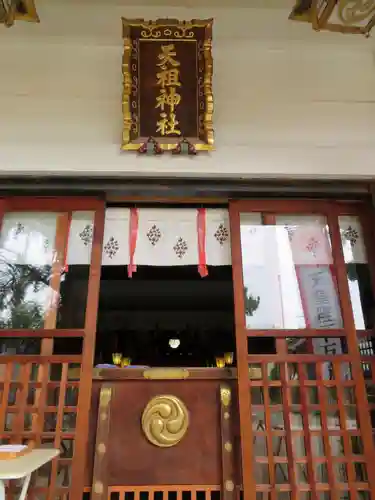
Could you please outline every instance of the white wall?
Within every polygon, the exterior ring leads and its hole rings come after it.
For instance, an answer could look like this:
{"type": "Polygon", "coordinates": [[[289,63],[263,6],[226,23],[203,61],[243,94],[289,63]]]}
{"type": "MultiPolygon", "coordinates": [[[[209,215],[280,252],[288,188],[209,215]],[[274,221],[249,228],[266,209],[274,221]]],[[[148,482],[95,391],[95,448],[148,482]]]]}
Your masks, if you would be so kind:
{"type": "Polygon", "coordinates": [[[375,177],[375,39],[313,32],[308,25],[287,21],[289,8],[230,8],[217,7],[195,8],[190,0],[180,0],[179,4],[191,7],[152,6],[142,7],[126,6],[126,0],[36,0],[41,20],[40,26],[20,23],[10,30],[0,27],[0,170],[2,174],[45,173],[108,175],[214,176],[263,177],[375,177]],[[158,17],[175,17],[182,19],[214,17],[214,80],[216,151],[210,155],[187,158],[164,155],[160,157],[138,157],[131,153],[120,153],[121,131],[121,65],[122,49],[121,16],[154,19],[158,17]]]}

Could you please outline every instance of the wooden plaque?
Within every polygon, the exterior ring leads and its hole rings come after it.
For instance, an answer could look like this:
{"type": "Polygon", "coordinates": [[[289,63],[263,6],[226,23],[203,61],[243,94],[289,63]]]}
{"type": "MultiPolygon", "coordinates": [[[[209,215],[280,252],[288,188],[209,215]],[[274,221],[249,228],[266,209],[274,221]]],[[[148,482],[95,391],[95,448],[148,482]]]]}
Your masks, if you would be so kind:
{"type": "Polygon", "coordinates": [[[213,66],[211,47],[213,19],[185,21],[159,19],[154,22],[141,19],[129,20],[123,19],[124,54],[123,59],[123,127],[122,150],[138,151],[142,144],[151,140],[156,143],[160,151],[173,151],[186,142],[197,151],[209,151],[213,149],[214,139],[212,120],[213,112],[212,78],[213,66]]]}

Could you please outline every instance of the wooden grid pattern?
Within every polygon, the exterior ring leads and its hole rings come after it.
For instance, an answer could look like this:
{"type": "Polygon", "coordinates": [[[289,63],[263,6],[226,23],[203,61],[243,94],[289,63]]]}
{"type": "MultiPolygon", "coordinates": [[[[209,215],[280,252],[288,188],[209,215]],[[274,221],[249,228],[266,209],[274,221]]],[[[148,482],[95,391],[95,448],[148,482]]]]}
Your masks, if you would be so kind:
{"type": "Polygon", "coordinates": [[[259,379],[250,381],[254,459],[253,466],[257,492],[270,492],[271,498],[276,498],[277,491],[285,492],[284,498],[289,497],[298,484],[298,492],[322,499],[329,493],[334,498],[369,498],[370,487],[364,446],[357,412],[356,389],[349,356],[322,356],[318,362],[315,356],[288,355],[287,357],[279,356],[260,361],[258,357],[249,357],[250,365],[255,373],[259,373],[259,379]],[[270,377],[271,371],[275,376],[270,377]]]}
{"type": "MultiPolygon", "coordinates": [[[[369,355],[365,355],[361,357],[362,363],[365,380],[366,388],[367,401],[368,403],[371,421],[372,433],[373,442],[375,443],[375,355],[367,356],[369,355]]],[[[375,338],[372,334],[372,337],[368,339],[368,342],[372,344],[372,349],[374,348],[375,338]]]]}
{"type": "MultiPolygon", "coordinates": [[[[244,500],[298,500],[369,500],[375,497],[375,480],[370,468],[375,461],[373,438],[375,423],[375,403],[372,399],[375,367],[370,332],[356,332],[338,221],[339,215],[354,215],[360,218],[364,231],[368,256],[373,256],[373,230],[370,230],[372,216],[367,207],[355,203],[347,204],[339,202],[255,200],[233,202],[230,207],[233,276],[234,280],[239,402],[242,450],[242,465],[244,500]],[[240,214],[252,212],[261,214],[264,225],[275,225],[277,215],[319,214],[326,217],[331,243],[333,263],[332,270],[337,286],[343,321],[343,329],[323,330],[309,328],[297,330],[251,330],[246,328],[243,291],[242,256],[240,229],[240,214]],[[321,356],[308,349],[304,354],[289,354],[287,338],[305,338],[305,346],[314,338],[342,338],[345,354],[321,356]],[[248,355],[248,339],[262,336],[274,337],[277,355],[248,355]]],[[[374,262],[369,262],[372,274],[373,290],[375,285],[374,262]]]]}
{"type": "Polygon", "coordinates": [[[42,359],[38,356],[20,356],[15,360],[4,355],[0,367],[1,378],[0,385],[0,432],[2,444],[15,443],[28,443],[32,442],[38,447],[54,447],[60,449],[61,453],[60,457],[40,470],[33,477],[32,488],[52,490],[56,487],[69,489],[71,485],[71,474],[76,434],[76,423],[79,393],[79,381],[70,379],[68,375],[69,371],[80,369],[82,356],[54,356],[49,360],[42,359]]]}
{"type": "MultiPolygon", "coordinates": [[[[200,486],[194,485],[184,485],[180,486],[170,485],[146,486],[131,486],[114,486],[110,487],[107,496],[108,500],[221,500],[221,490],[220,485],[209,486],[209,485],[200,486]]],[[[89,495],[92,489],[85,489],[85,494],[89,495]]]]}
{"type": "MultiPolygon", "coordinates": [[[[40,350],[38,355],[2,355],[0,361],[0,442],[5,443],[32,443],[39,447],[57,447],[62,453],[53,462],[40,469],[33,477],[28,497],[40,500],[64,499],[81,500],[84,486],[83,479],[87,443],[88,421],[91,398],[92,366],[94,353],[97,309],[99,290],[102,244],[104,228],[104,202],[91,198],[36,198],[16,197],[0,199],[1,220],[6,212],[52,212],[58,214],[54,249],[55,253],[49,286],[58,296],[66,256],[72,212],[81,210],[94,212],[94,229],[84,329],[58,330],[56,326],[58,304],[52,302],[44,317],[44,328],[40,330],[0,330],[0,337],[40,339],[40,350]],[[73,337],[82,338],[82,352],[78,355],[53,355],[54,338],[73,337]]],[[[17,498],[17,484],[10,484],[6,498],[17,498]]]]}

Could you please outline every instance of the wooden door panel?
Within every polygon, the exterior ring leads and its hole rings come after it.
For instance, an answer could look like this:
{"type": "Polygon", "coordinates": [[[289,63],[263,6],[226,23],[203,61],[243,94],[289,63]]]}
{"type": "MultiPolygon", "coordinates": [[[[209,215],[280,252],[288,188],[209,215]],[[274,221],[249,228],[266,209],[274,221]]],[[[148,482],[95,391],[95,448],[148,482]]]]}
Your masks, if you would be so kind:
{"type": "MultiPolygon", "coordinates": [[[[160,485],[220,485],[222,480],[221,434],[220,413],[220,380],[146,380],[141,378],[137,380],[127,379],[112,382],[111,417],[108,445],[110,452],[108,458],[108,485],[111,487],[125,484],[135,486],[160,485]],[[186,434],[179,443],[168,448],[162,448],[150,443],[143,432],[141,422],[143,412],[150,400],[159,395],[172,395],[180,399],[185,405],[189,414],[189,427],[186,434]]],[[[90,430],[90,442],[93,442],[96,429],[98,396],[102,382],[94,382],[90,430]]],[[[87,486],[91,485],[93,463],[88,463],[85,482],[87,486]]],[[[233,454],[238,457],[238,440],[234,439],[233,454]]],[[[233,434],[236,435],[236,419],[234,415],[233,434]]],[[[91,443],[88,456],[93,456],[93,447],[91,443]]]]}
{"type": "MultiPolygon", "coordinates": [[[[16,327],[3,324],[0,334],[6,342],[25,341],[35,344],[33,355],[15,354],[2,356],[0,362],[0,440],[4,443],[30,443],[38,447],[55,447],[60,449],[60,456],[35,474],[30,489],[30,493],[49,500],[68,494],[71,500],[81,500],[83,489],[83,477],[86,448],[88,415],[91,399],[91,378],[94,349],[104,220],[104,202],[93,198],[42,198],[13,197],[1,199],[2,217],[8,213],[26,214],[26,218],[41,212],[58,214],[49,282],[45,284],[53,297],[42,311],[42,323],[38,329],[16,327]],[[67,269],[66,258],[72,212],[81,210],[95,212],[93,235],[92,255],[86,305],[84,328],[78,329],[60,330],[56,328],[59,305],[60,282],[67,269]],[[53,354],[54,338],[80,338],[82,347],[80,354],[70,355],[53,354]]],[[[18,262],[13,268],[13,281],[20,276],[34,276],[23,272],[25,265],[18,262]]],[[[19,279],[13,288],[3,289],[2,306],[4,310],[4,294],[19,291],[22,284],[19,279]]],[[[18,305],[30,303],[30,294],[24,292],[18,305]]],[[[17,224],[15,235],[22,234],[23,224],[17,224]]],[[[33,271],[32,265],[27,262],[27,271],[33,271]]],[[[8,276],[2,267],[3,280],[8,276]]],[[[41,288],[36,286],[33,290],[34,295],[41,288]]],[[[5,251],[3,256],[10,261],[5,251]]],[[[34,273],[39,270],[36,264],[34,273]]]]}
{"type": "MultiPolygon", "coordinates": [[[[351,215],[363,219],[367,209],[362,204],[334,202],[279,200],[234,201],[230,207],[233,276],[234,280],[239,402],[245,500],[252,500],[265,495],[274,500],[303,498],[315,500],[329,498],[335,499],[370,498],[374,492],[375,482],[369,471],[374,458],[371,390],[373,361],[360,355],[361,337],[365,333],[356,331],[351,299],[353,295],[343,250],[343,233],[338,217],[351,215]],[[290,325],[282,326],[283,320],[273,329],[251,329],[245,318],[244,282],[242,268],[245,249],[241,247],[241,214],[258,213],[259,227],[276,225],[280,215],[287,215],[289,219],[293,214],[323,216],[326,221],[327,235],[333,256],[323,264],[331,271],[343,319],[330,330],[311,325],[307,304],[302,304],[305,328],[290,329],[290,325]],[[248,342],[254,344],[262,335],[274,339],[275,354],[256,355],[248,353],[248,342]],[[335,346],[330,350],[318,349],[317,344],[335,346]]],[[[355,244],[359,234],[350,227],[351,246],[355,244]]],[[[268,245],[267,265],[271,265],[273,247],[268,245]]],[[[293,231],[283,240],[292,246],[293,231]]],[[[290,227],[281,227],[277,230],[287,231],[290,227]]],[[[296,276],[296,286],[302,287],[296,276]]]]}

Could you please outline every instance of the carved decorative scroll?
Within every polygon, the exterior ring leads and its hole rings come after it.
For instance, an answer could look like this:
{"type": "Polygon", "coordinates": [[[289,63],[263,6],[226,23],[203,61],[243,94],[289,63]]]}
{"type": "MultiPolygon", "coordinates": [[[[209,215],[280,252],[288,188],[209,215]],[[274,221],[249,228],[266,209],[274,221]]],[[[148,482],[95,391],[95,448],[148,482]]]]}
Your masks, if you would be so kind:
{"type": "Polygon", "coordinates": [[[335,32],[355,34],[363,34],[368,36],[375,24],[375,0],[297,0],[296,4],[290,16],[290,19],[300,21],[310,22],[315,30],[326,30],[335,32]]]}

